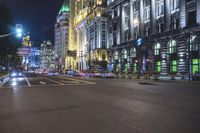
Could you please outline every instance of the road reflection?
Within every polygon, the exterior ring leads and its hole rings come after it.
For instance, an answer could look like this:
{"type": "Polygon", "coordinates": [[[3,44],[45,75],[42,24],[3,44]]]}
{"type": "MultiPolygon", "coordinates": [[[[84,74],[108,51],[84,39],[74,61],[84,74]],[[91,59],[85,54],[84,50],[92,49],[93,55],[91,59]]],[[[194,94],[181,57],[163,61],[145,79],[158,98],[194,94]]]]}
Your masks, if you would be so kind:
{"type": "Polygon", "coordinates": [[[12,78],[11,80],[11,84],[9,85],[13,86],[17,86],[19,84],[17,83],[21,81],[25,79],[21,77],[20,77],[18,78],[12,78]]]}

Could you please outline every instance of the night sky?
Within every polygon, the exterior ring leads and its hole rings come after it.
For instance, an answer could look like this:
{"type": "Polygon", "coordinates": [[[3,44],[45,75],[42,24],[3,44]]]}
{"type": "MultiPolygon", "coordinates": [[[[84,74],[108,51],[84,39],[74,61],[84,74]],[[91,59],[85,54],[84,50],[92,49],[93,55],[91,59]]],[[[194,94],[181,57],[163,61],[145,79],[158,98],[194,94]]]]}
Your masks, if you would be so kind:
{"type": "Polygon", "coordinates": [[[29,32],[31,33],[31,37],[33,41],[40,41],[44,39],[45,39],[44,33],[44,29],[46,28],[50,29],[51,35],[51,39],[53,39],[54,29],[54,24],[56,21],[56,17],[61,6],[63,2],[63,0],[5,0],[7,6],[10,10],[13,18],[14,23],[17,23],[22,24],[25,31],[25,32],[29,32]]]}

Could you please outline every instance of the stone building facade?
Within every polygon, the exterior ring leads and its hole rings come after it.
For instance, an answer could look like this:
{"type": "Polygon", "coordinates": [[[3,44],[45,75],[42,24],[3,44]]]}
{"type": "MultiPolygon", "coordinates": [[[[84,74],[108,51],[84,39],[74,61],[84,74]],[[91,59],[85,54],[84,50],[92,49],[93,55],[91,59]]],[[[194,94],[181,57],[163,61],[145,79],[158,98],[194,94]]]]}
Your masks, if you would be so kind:
{"type": "Polygon", "coordinates": [[[146,73],[155,73],[161,76],[176,75],[174,76],[184,75],[188,77],[200,71],[200,4],[200,0],[107,0],[108,7],[107,8],[109,27],[109,47],[110,45],[108,67],[117,73],[137,73],[138,75],[142,75],[146,73]]]}

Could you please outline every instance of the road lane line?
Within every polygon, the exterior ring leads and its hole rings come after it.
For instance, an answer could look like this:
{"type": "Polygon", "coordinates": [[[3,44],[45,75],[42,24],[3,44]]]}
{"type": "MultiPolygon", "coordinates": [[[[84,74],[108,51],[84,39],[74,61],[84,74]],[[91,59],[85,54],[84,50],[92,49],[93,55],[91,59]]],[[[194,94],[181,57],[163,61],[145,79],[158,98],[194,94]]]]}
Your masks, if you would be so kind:
{"type": "Polygon", "coordinates": [[[31,85],[26,76],[25,77],[25,78],[30,88],[31,85]]]}
{"type": "Polygon", "coordinates": [[[64,83],[53,80],[48,78],[42,77],[43,78],[52,82],[57,83],[61,85],[64,85],[64,83]]]}
{"type": "Polygon", "coordinates": [[[81,82],[73,81],[60,80],[60,82],[67,83],[76,83],[77,84],[81,82]]]}
{"type": "Polygon", "coordinates": [[[10,78],[9,79],[2,83],[0,86],[1,87],[8,82],[10,78]]]}
{"type": "Polygon", "coordinates": [[[75,81],[82,82],[90,84],[97,84],[94,82],[88,81],[76,79],[71,78],[67,77],[62,77],[62,78],[71,80],[75,81]]]}
{"type": "Polygon", "coordinates": [[[40,84],[46,85],[46,82],[40,81],[40,84]]]}

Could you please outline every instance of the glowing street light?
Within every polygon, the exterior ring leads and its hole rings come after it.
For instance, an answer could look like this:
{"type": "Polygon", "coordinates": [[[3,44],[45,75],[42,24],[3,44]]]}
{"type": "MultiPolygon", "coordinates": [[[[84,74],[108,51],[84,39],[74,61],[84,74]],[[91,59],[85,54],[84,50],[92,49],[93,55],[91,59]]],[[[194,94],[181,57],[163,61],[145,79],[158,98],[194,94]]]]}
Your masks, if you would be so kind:
{"type": "Polygon", "coordinates": [[[22,31],[23,33],[22,26],[21,24],[16,24],[16,28],[14,32],[9,33],[1,35],[0,34],[0,38],[8,37],[8,36],[16,34],[16,37],[22,37],[22,31]]]}
{"type": "Polygon", "coordinates": [[[16,36],[18,37],[22,37],[22,25],[20,24],[16,24],[16,36]]]}

